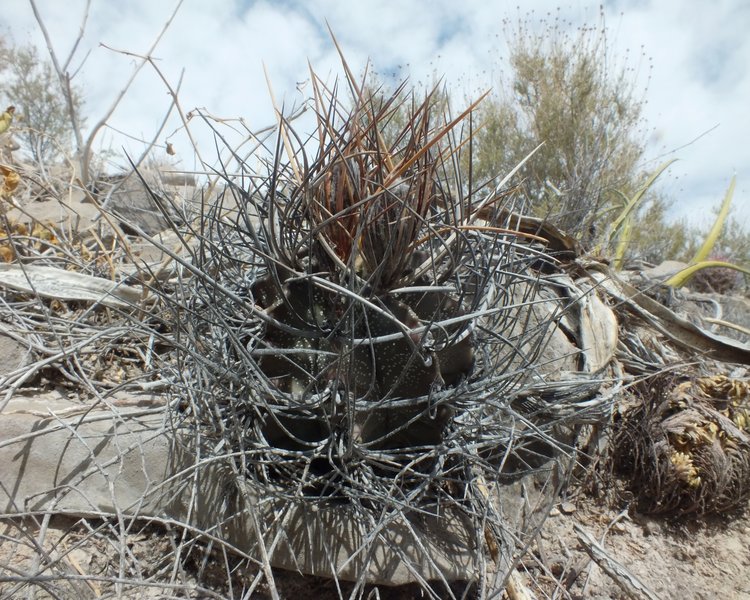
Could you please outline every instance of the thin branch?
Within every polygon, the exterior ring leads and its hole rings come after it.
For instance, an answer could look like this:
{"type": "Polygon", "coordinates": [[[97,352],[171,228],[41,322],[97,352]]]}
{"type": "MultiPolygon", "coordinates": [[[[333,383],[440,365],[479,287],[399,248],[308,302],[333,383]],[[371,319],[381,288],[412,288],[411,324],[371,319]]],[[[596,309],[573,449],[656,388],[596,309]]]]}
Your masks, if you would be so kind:
{"type": "Polygon", "coordinates": [[[80,123],[74,102],[70,83],[70,79],[66,72],[60,65],[51,38],[38,9],[35,0],[29,0],[36,20],[44,37],[46,45],[54,68],[59,80],[61,88],[66,104],[76,140],[77,150],[80,158],[83,145],[83,140],[80,123]]]}
{"type": "Polygon", "coordinates": [[[145,56],[132,72],[131,75],[126,83],[102,118],[97,122],[90,132],[85,145],[82,158],[82,171],[81,175],[84,181],[88,181],[91,156],[93,143],[99,131],[106,123],[119,105],[138,74],[145,64],[149,61],[152,54],[170,26],[182,4],[183,0],[178,1],[170,16],[164,24],[145,56]]]}
{"type": "Polygon", "coordinates": [[[178,0],[172,12],[146,54],[132,72],[125,84],[104,114],[93,127],[84,141],[81,129],[81,123],[74,102],[70,76],[66,70],[72,60],[74,52],[83,34],[83,27],[88,14],[88,3],[78,38],[75,43],[73,49],[64,66],[60,65],[48,31],[36,4],[35,0],[29,0],[36,19],[43,34],[53,65],[58,76],[68,109],[69,117],[73,126],[77,146],[81,180],[88,186],[90,175],[90,167],[93,144],[99,132],[106,124],[130,88],[133,82],[145,64],[150,61],[151,56],[173,21],[182,4],[183,0],[178,0]]]}
{"type": "Polygon", "coordinates": [[[67,73],[79,45],[85,33],[85,29],[89,14],[91,2],[91,0],[87,0],[80,26],[78,35],[63,66],[63,72],[67,73]]]}

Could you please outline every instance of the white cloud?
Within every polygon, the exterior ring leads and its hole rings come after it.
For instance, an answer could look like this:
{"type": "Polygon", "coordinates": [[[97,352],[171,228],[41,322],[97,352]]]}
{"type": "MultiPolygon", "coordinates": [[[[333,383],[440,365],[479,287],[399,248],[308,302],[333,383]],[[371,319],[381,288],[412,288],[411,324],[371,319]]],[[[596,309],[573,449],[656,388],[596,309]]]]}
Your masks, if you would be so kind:
{"type": "Polygon", "coordinates": [[[705,222],[710,218],[711,210],[722,198],[732,175],[737,173],[738,184],[734,199],[735,213],[750,224],[750,148],[744,141],[750,134],[750,121],[747,117],[747,103],[750,98],[750,39],[745,35],[750,21],[750,7],[739,1],[724,0],[714,3],[690,3],[689,7],[677,0],[639,4],[626,9],[619,22],[619,42],[635,42],[644,44],[646,53],[652,57],[653,71],[649,89],[646,116],[659,135],[659,147],[653,151],[678,149],[673,155],[681,160],[670,171],[678,179],[667,182],[666,189],[675,199],[674,214],[694,222],[705,222]]]}
{"type": "MultiPolygon", "coordinates": [[[[412,82],[428,84],[442,75],[457,93],[455,103],[497,84],[504,54],[503,19],[526,14],[485,0],[421,2],[414,0],[345,2],[341,0],[229,0],[222,3],[186,0],[154,54],[159,68],[172,85],[176,85],[183,66],[186,70],[179,98],[185,111],[200,106],[221,119],[243,118],[252,130],[268,125],[274,117],[263,72],[265,63],[279,102],[286,105],[303,100],[295,85],[308,78],[308,59],[323,78],[331,81],[343,72],[325,26],[328,20],[354,71],[360,73],[369,57],[381,75],[410,76],[412,82]]],[[[654,131],[653,156],[679,148],[673,155],[681,159],[662,186],[676,198],[675,215],[698,220],[722,197],[731,176],[737,171],[736,211],[750,222],[750,123],[746,108],[750,93],[750,7],[742,0],[684,4],[680,0],[605,2],[606,21],[620,57],[628,50],[629,64],[640,73],[641,84],[650,73],[646,116],[654,131]]],[[[79,75],[86,97],[90,125],[104,113],[128,78],[137,60],[104,48],[100,43],[138,54],[147,51],[175,4],[150,0],[115,2],[93,0],[85,35],[77,56],[89,55],[79,75]]],[[[146,66],[112,118],[111,126],[135,136],[151,137],[161,121],[171,101],[155,70],[146,66]]],[[[66,56],[77,33],[85,1],[36,0],[59,55],[66,56]]],[[[17,41],[29,40],[44,48],[29,3],[18,0],[3,3],[4,20],[17,41]]],[[[527,2],[537,17],[597,22],[599,5],[570,0],[558,10],[556,1],[527,2]]],[[[109,130],[101,140],[116,149],[123,145],[134,154],[140,145],[109,130]]],[[[198,136],[201,151],[209,157],[214,150],[206,127],[198,136]]],[[[190,148],[180,132],[171,139],[179,150],[190,148]]],[[[173,118],[166,132],[176,131],[180,123],[173,118]]]]}

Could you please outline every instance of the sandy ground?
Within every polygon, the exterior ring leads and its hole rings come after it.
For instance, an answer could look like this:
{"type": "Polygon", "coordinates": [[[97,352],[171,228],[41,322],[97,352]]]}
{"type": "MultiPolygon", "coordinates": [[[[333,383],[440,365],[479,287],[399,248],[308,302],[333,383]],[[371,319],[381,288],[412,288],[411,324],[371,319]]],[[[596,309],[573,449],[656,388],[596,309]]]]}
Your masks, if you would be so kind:
{"type": "MultiPolygon", "coordinates": [[[[750,598],[750,513],[739,514],[724,518],[672,523],[606,507],[584,494],[556,506],[519,567],[520,579],[528,587],[526,599],[541,598],[617,600],[635,597],[686,600],[741,599],[750,598]],[[631,574],[646,590],[632,597],[595,562],[590,559],[575,529],[577,525],[600,542],[608,556],[631,574]]],[[[34,523],[6,520],[0,527],[0,599],[29,598],[94,598],[117,597],[136,599],[177,598],[272,598],[268,585],[261,578],[250,596],[245,596],[259,572],[236,557],[206,551],[206,546],[183,546],[181,561],[174,560],[180,534],[160,527],[132,528],[125,541],[126,552],[120,554],[121,539],[113,525],[57,517],[48,523],[42,537],[34,523]],[[43,547],[52,568],[40,568],[39,547],[43,547]],[[113,585],[119,574],[129,581],[140,580],[140,584],[113,585]],[[25,584],[4,580],[13,576],[26,580],[25,584]]],[[[339,591],[333,581],[276,570],[274,579],[280,597],[296,600],[347,598],[353,587],[343,582],[339,591]]],[[[368,588],[364,597],[398,600],[426,597],[417,586],[394,588],[368,588]]],[[[459,594],[465,587],[457,583],[453,592],[459,594]]]]}
{"type": "Polygon", "coordinates": [[[693,520],[685,523],[671,523],[601,506],[582,496],[577,503],[563,503],[562,507],[569,515],[559,508],[553,511],[529,556],[523,563],[543,591],[550,596],[560,598],[583,598],[597,600],[629,598],[626,592],[595,563],[590,560],[574,528],[577,524],[600,542],[608,555],[623,566],[656,597],[663,599],[708,600],[717,598],[738,599],[750,598],[750,580],[747,575],[750,563],[750,517],[747,513],[722,519],[693,520]]]}

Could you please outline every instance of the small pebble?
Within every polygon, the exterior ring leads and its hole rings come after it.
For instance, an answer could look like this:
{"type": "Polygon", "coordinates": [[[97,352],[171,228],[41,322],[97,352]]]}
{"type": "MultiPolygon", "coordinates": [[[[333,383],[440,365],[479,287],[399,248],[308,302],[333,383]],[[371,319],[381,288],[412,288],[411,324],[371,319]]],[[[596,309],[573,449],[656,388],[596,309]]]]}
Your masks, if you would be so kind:
{"type": "Polygon", "coordinates": [[[576,505],[570,502],[565,502],[560,505],[560,509],[562,513],[567,515],[569,514],[573,514],[576,510],[576,505]]]}
{"type": "Polygon", "coordinates": [[[559,509],[557,507],[553,507],[550,511],[549,516],[551,517],[555,517],[560,515],[561,514],[559,509]]]}

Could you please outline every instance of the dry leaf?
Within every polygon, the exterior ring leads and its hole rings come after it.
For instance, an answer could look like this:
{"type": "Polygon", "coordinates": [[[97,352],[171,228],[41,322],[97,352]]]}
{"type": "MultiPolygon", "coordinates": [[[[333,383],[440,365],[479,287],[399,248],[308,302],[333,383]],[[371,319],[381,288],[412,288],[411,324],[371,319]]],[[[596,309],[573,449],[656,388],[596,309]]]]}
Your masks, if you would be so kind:
{"type": "Polygon", "coordinates": [[[9,197],[15,190],[17,188],[20,181],[20,177],[16,171],[4,165],[0,165],[0,173],[3,177],[3,181],[0,187],[0,198],[5,197],[9,197]]]}
{"type": "Polygon", "coordinates": [[[15,257],[15,253],[11,247],[5,244],[0,247],[0,261],[7,263],[13,262],[15,257]]]}

